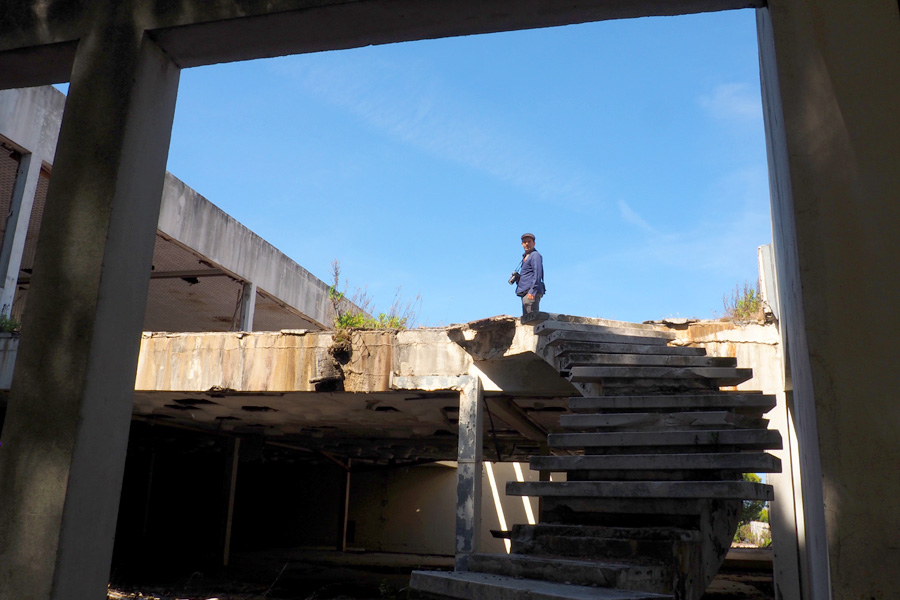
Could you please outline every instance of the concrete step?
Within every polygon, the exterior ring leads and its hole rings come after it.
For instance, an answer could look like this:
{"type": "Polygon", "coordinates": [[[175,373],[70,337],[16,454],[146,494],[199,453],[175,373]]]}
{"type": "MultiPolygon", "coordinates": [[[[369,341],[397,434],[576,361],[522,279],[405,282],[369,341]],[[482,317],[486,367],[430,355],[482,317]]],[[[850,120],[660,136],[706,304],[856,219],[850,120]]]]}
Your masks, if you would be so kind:
{"type": "Polygon", "coordinates": [[[772,487],[766,484],[744,481],[633,481],[576,481],[572,482],[507,482],[506,494],[514,496],[530,496],[556,498],[594,498],[687,499],[758,500],[773,501],[772,487]]]}
{"type": "Polygon", "coordinates": [[[657,561],[661,564],[675,564],[677,556],[689,546],[696,546],[700,539],[699,532],[672,528],[621,528],[575,525],[525,525],[514,527],[511,537],[512,553],[519,554],[573,557],[590,557],[595,560],[633,560],[638,557],[657,561]]]}
{"type": "Polygon", "coordinates": [[[576,323],[560,321],[552,321],[548,320],[534,327],[534,334],[541,336],[547,336],[555,332],[576,332],[593,334],[597,333],[601,334],[606,333],[621,335],[662,339],[668,341],[674,340],[677,336],[674,332],[643,327],[643,328],[634,327],[630,324],[610,325],[598,324],[576,323]]]}
{"type": "Polygon", "coordinates": [[[605,429],[631,430],[660,429],[727,428],[754,429],[766,429],[768,421],[762,418],[746,416],[723,410],[724,411],[686,411],[669,413],[655,412],[580,414],[560,414],[560,426],[566,429],[575,429],[583,431],[605,429]]]}
{"type": "Polygon", "coordinates": [[[634,455],[533,456],[530,460],[530,469],[538,471],[560,472],[579,471],[622,471],[645,470],[655,471],[684,470],[702,471],[713,470],[760,473],[776,473],[781,471],[781,460],[769,454],[760,452],[751,453],[702,453],[634,455]]]}
{"type": "Polygon", "coordinates": [[[651,527],[645,526],[635,527],[585,525],[573,525],[540,523],[535,525],[515,524],[509,533],[512,540],[522,540],[547,536],[563,536],[574,537],[578,536],[624,540],[697,542],[700,538],[700,532],[695,530],[671,527],[651,527]]]}
{"type": "Polygon", "coordinates": [[[470,571],[515,577],[525,577],[558,583],[663,593],[671,591],[671,584],[673,577],[671,570],[661,564],[634,564],[626,562],[620,562],[510,554],[475,554],[469,557],[468,567],[470,571]]]}
{"type": "Polygon", "coordinates": [[[666,338],[650,337],[643,335],[635,335],[619,333],[612,331],[601,332],[601,331],[592,332],[570,331],[554,331],[545,337],[547,346],[554,346],[566,342],[587,342],[621,344],[634,344],[667,347],[668,341],[666,338]]]}
{"type": "Polygon", "coordinates": [[[562,357],[561,364],[567,370],[577,366],[636,366],[651,367],[656,366],[667,367],[737,367],[737,358],[727,357],[693,356],[658,354],[612,354],[585,352],[570,352],[562,357]]]}
{"type": "MultiPolygon", "coordinates": [[[[676,552],[676,543],[671,541],[641,541],[581,536],[543,536],[528,543],[512,543],[512,552],[524,555],[549,555],[561,557],[578,558],[590,557],[595,560],[602,561],[648,559],[671,562],[676,552]]],[[[646,588],[649,592],[652,588],[646,588]]]]}
{"type": "Polygon", "coordinates": [[[639,329],[649,331],[658,331],[667,329],[658,325],[650,323],[636,323],[607,319],[552,313],[538,312],[540,313],[523,316],[521,320],[523,324],[527,323],[536,325],[547,321],[564,323],[577,324],[598,325],[610,327],[627,328],[639,329]]]}
{"type": "Polygon", "coordinates": [[[599,382],[609,379],[691,379],[696,378],[713,380],[720,386],[729,386],[738,385],[752,378],[752,369],[746,368],[720,367],[677,367],[655,366],[576,366],[569,369],[569,380],[576,383],[599,382]]]}
{"type": "Polygon", "coordinates": [[[719,430],[652,431],[586,433],[564,433],[548,435],[548,446],[558,448],[592,448],[651,447],[655,448],[674,447],[724,446],[737,447],[747,450],[759,450],[782,449],[782,442],[780,434],[777,430],[719,430]]]}
{"type": "Polygon", "coordinates": [[[674,346],[655,344],[651,345],[638,342],[633,344],[584,341],[567,341],[563,339],[555,338],[553,344],[547,344],[555,349],[558,357],[566,356],[570,353],[634,354],[693,356],[706,356],[705,348],[674,346]]]}
{"type": "Polygon", "coordinates": [[[457,572],[413,571],[410,580],[410,599],[445,600],[455,599],[466,600],[660,600],[673,599],[672,595],[597,587],[578,586],[475,572],[457,572]]]}
{"type": "Polygon", "coordinates": [[[599,411],[622,411],[629,412],[663,410],[734,409],[741,414],[763,414],[776,406],[776,399],[774,395],[766,395],[756,392],[716,392],[704,394],[646,395],[614,396],[576,397],[569,398],[569,410],[580,413],[599,411]]]}

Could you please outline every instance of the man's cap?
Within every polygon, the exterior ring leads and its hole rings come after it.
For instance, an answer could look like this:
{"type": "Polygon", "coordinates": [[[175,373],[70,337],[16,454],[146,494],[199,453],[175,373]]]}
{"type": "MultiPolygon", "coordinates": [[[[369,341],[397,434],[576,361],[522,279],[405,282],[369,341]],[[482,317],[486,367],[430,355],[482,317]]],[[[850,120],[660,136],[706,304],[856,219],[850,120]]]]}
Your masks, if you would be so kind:
{"type": "Polygon", "coordinates": [[[536,239],[533,233],[525,233],[523,235],[522,233],[521,239],[523,240],[527,238],[532,238],[530,239],[535,240],[536,239]]]}

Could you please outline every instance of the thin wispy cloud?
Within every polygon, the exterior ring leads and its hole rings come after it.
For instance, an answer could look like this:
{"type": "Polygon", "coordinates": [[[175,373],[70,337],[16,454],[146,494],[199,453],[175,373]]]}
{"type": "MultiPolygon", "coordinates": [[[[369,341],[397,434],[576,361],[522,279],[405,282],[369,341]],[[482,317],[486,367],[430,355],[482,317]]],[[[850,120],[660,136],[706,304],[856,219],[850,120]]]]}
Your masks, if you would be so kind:
{"type": "Polygon", "coordinates": [[[760,96],[758,90],[745,83],[729,83],[716,86],[711,93],[700,96],[699,104],[715,118],[725,120],[752,120],[761,119],[762,113],[760,96]]]}
{"type": "Polygon", "coordinates": [[[624,221],[650,233],[654,233],[657,231],[628,205],[625,201],[620,199],[618,202],[618,206],[621,216],[624,221]]]}
{"type": "Polygon", "coordinates": [[[648,223],[623,200],[619,200],[618,206],[623,220],[645,231],[652,232],[652,236],[633,236],[621,246],[621,251],[614,256],[606,255],[585,261],[582,266],[586,272],[600,267],[606,261],[612,260],[708,275],[739,272],[742,265],[746,264],[748,255],[755,256],[755,247],[771,242],[771,224],[767,199],[767,176],[764,168],[743,168],[723,174],[707,187],[707,199],[716,209],[694,214],[668,227],[655,228],[648,223]]]}
{"type": "Polygon", "coordinates": [[[324,65],[321,58],[314,64],[298,61],[276,66],[280,74],[290,76],[309,94],[356,117],[368,127],[436,157],[464,165],[516,186],[542,199],[569,205],[597,205],[596,177],[579,171],[578,167],[563,163],[540,147],[539,143],[513,130],[501,108],[479,103],[452,89],[447,89],[440,80],[430,73],[427,65],[410,61],[406,65],[356,57],[352,62],[334,56],[324,65]]]}

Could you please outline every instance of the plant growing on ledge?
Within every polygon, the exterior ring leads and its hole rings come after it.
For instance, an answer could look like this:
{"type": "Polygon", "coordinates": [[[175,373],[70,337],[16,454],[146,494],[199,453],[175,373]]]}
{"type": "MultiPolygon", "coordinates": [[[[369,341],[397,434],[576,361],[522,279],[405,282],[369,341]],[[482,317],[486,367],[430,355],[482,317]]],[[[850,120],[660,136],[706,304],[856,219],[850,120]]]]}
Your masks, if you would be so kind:
{"type": "Polygon", "coordinates": [[[742,288],[736,285],[730,297],[727,295],[723,295],[723,302],[727,319],[734,321],[765,321],[763,301],[759,289],[759,283],[754,288],[745,282],[742,288]]]}
{"type": "Polygon", "coordinates": [[[379,312],[377,317],[371,316],[374,312],[372,299],[368,294],[366,289],[357,289],[352,298],[348,300],[346,296],[347,282],[345,283],[343,292],[339,290],[340,276],[340,262],[335,259],[331,263],[332,284],[328,290],[328,295],[333,307],[333,322],[336,330],[369,329],[404,329],[413,325],[417,315],[417,307],[420,301],[420,296],[404,304],[401,298],[399,288],[388,312],[379,312]]]}
{"type": "Polygon", "coordinates": [[[19,321],[5,312],[0,313],[0,332],[5,333],[11,333],[15,334],[20,333],[21,325],[19,321]]]}

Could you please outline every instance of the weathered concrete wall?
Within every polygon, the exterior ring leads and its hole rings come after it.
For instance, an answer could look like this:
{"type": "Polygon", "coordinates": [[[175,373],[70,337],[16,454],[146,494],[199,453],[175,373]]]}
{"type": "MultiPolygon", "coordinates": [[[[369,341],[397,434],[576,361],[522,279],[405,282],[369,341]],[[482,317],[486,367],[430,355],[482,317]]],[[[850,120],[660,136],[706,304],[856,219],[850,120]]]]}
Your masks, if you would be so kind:
{"type": "Polygon", "coordinates": [[[773,233],[778,269],[779,296],[788,349],[794,400],[793,415],[799,432],[807,538],[802,550],[810,562],[809,598],[888,598],[896,595],[896,573],[900,552],[896,541],[900,515],[894,503],[882,499],[900,497],[900,446],[897,442],[900,418],[894,386],[887,379],[896,369],[894,341],[900,333],[900,315],[896,309],[900,280],[896,275],[900,248],[900,168],[900,36],[900,5],[894,0],[847,2],[843,0],[769,0],[768,8],[757,11],[772,203],[773,233]]]}
{"type": "Polygon", "coordinates": [[[38,155],[46,163],[51,164],[55,153],[65,100],[65,96],[50,86],[8,90],[0,90],[0,135],[8,139],[21,149],[38,155]]]}
{"type": "MultiPolygon", "coordinates": [[[[334,344],[334,332],[277,332],[185,333],[143,333],[134,389],[141,391],[207,391],[214,387],[249,392],[315,391],[315,387],[310,381],[324,375],[332,359],[328,351],[334,344]]],[[[499,391],[504,383],[514,384],[540,394],[543,388],[567,390],[557,373],[541,359],[533,356],[538,340],[531,332],[532,327],[517,325],[514,319],[506,318],[500,320],[508,340],[495,354],[501,361],[531,355],[519,372],[511,362],[502,363],[514,371],[507,381],[496,376],[490,379],[491,361],[476,361],[466,345],[460,345],[467,327],[389,331],[354,331],[348,334],[346,359],[341,366],[345,391],[362,392],[390,391],[392,377],[455,376],[488,372],[484,377],[485,391],[499,391]],[[534,365],[543,366],[542,370],[535,370],[534,365]]]]}
{"type": "Polygon", "coordinates": [[[784,393],[783,363],[783,354],[780,345],[780,335],[776,326],[756,324],[737,325],[731,322],[715,321],[694,322],[675,330],[680,344],[704,347],[710,356],[735,357],[739,366],[753,368],[753,378],[734,388],[742,390],[758,390],[767,393],[784,393]]]}
{"type": "Polygon", "coordinates": [[[455,523],[457,472],[455,463],[447,463],[382,471],[365,472],[351,475],[349,519],[355,523],[355,536],[350,546],[371,551],[450,555],[455,554],[455,523]]]}
{"type": "MultiPolygon", "coordinates": [[[[436,554],[452,556],[455,550],[454,527],[457,474],[455,463],[441,463],[427,466],[354,474],[351,479],[350,520],[355,522],[356,536],[351,546],[372,551],[436,554]]],[[[486,465],[482,474],[482,519],[479,552],[506,553],[504,540],[493,538],[490,531],[502,529],[497,508],[497,499],[507,526],[528,522],[522,498],[505,495],[506,481],[518,481],[513,463],[491,463],[498,496],[493,494],[486,465]]],[[[524,463],[520,465],[524,481],[536,481],[539,476],[524,463]]],[[[537,501],[529,498],[533,515],[537,515],[537,501]]]]}
{"type": "Polygon", "coordinates": [[[135,385],[135,390],[156,391],[206,391],[217,388],[239,391],[313,391],[314,387],[309,381],[317,376],[316,357],[324,355],[331,342],[331,335],[298,335],[275,333],[171,333],[155,334],[145,333],[142,338],[135,385]]]}
{"type": "MultiPolygon", "coordinates": [[[[215,388],[251,392],[316,391],[312,380],[327,374],[332,361],[329,351],[335,341],[333,332],[237,332],[233,333],[144,333],[134,389],[144,391],[205,391],[215,388]]],[[[394,368],[400,374],[455,376],[467,374],[473,361],[464,350],[450,340],[445,330],[413,330],[400,332],[350,332],[346,362],[341,365],[345,391],[358,392],[390,391],[394,368]]]]}

